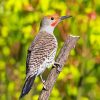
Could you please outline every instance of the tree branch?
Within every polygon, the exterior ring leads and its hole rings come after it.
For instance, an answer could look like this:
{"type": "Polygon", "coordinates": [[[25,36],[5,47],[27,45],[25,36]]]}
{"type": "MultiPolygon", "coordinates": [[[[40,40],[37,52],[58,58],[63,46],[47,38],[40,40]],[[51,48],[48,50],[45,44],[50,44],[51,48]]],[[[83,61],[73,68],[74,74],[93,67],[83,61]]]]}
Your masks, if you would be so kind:
{"type": "MultiPolygon", "coordinates": [[[[68,58],[70,51],[75,47],[76,43],[79,38],[79,36],[73,36],[72,35],[68,36],[68,37],[61,50],[56,60],[56,62],[60,64],[60,65],[61,71],[64,65],[65,65],[66,61],[68,58]]],[[[57,69],[57,68],[52,67],[52,69],[49,74],[46,81],[45,85],[47,90],[46,90],[43,88],[40,94],[39,99],[40,100],[48,100],[49,97],[51,93],[53,87],[55,83],[60,72],[58,74],[57,69]]]]}

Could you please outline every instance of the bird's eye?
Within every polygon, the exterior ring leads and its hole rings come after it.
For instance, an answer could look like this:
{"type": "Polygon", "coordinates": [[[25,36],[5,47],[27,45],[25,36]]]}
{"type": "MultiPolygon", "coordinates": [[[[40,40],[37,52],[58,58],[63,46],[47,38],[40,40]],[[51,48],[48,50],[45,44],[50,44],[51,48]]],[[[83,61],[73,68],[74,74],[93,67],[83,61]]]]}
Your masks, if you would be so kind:
{"type": "Polygon", "coordinates": [[[54,20],[54,17],[51,17],[51,20],[54,20]]]}

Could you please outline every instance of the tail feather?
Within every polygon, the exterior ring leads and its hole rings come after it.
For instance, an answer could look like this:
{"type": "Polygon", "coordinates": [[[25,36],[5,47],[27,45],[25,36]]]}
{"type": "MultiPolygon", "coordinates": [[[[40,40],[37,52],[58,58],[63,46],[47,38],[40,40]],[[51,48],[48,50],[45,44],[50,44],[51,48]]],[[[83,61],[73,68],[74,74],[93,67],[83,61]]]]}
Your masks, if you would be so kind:
{"type": "Polygon", "coordinates": [[[34,76],[26,78],[28,79],[26,80],[21,93],[20,98],[21,98],[27,94],[31,89],[32,86],[36,76],[35,74],[34,76]]]}

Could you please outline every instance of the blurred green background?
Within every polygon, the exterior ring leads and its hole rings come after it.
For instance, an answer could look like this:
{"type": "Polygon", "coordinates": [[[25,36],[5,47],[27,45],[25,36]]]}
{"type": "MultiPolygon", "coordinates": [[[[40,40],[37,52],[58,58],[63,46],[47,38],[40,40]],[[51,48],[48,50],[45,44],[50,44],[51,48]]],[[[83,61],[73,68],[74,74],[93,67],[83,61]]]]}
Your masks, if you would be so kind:
{"type": "MultiPolygon", "coordinates": [[[[64,42],[64,41],[69,34],[78,35],[80,36],[80,40],[79,40],[75,49],[71,51],[68,61],[66,62],[66,66],[64,66],[63,70],[60,74],[51,94],[50,99],[51,100],[100,100],[100,0],[0,0],[0,100],[18,100],[20,94],[24,83],[25,76],[25,72],[26,68],[25,67],[27,50],[34,37],[35,37],[39,29],[39,25],[42,17],[46,15],[51,15],[55,13],[59,14],[60,16],[63,15],[71,15],[74,17],[69,19],[68,19],[59,24],[54,31],[56,36],[59,43],[59,46],[58,51],[60,50],[64,42]]],[[[23,100],[37,100],[38,97],[43,86],[39,78],[36,78],[34,85],[32,89],[28,95],[23,98],[23,100]]],[[[49,72],[49,70],[47,70],[44,74],[44,78],[46,78],[49,72]]]]}

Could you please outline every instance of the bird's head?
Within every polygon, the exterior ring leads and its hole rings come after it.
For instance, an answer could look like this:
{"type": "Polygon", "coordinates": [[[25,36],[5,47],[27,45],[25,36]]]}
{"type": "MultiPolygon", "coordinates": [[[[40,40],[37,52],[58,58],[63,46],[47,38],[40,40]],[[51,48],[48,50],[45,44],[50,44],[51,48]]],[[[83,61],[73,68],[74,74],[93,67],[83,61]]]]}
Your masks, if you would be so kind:
{"type": "Polygon", "coordinates": [[[50,16],[45,16],[42,20],[40,26],[40,30],[42,30],[46,31],[50,33],[50,32],[53,33],[53,31],[57,24],[59,23],[65,19],[72,17],[73,16],[63,16],[59,17],[58,15],[52,15],[50,16]]]}

